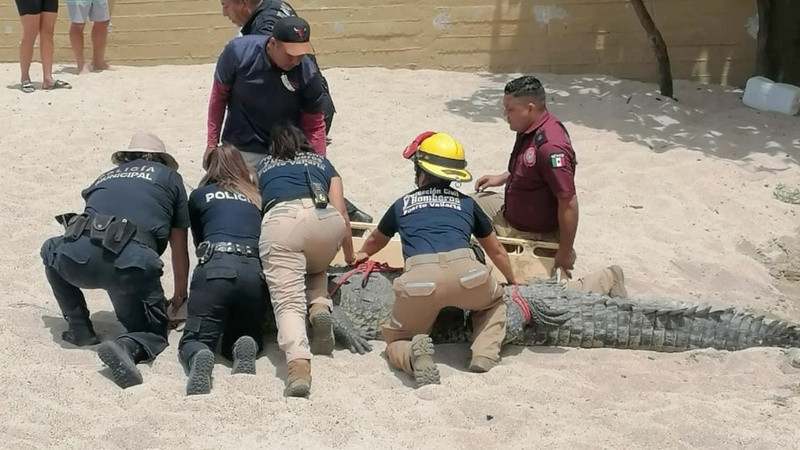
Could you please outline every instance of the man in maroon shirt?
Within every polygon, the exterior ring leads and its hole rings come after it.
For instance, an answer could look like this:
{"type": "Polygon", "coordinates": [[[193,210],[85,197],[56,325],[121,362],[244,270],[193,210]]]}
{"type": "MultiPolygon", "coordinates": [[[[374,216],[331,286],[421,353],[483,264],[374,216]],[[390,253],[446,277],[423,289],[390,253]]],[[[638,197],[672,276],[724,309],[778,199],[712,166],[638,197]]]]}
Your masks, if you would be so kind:
{"type": "MultiPolygon", "coordinates": [[[[511,130],[518,134],[510,157],[507,171],[499,175],[483,176],[477,180],[475,198],[491,219],[499,236],[554,242],[560,244],[554,259],[554,270],[561,269],[570,279],[576,256],[573,246],[577,230],[579,211],[574,179],[577,160],[567,130],[561,122],[547,110],[545,90],[540,81],[532,76],[524,76],[511,81],[505,85],[503,102],[504,114],[511,130]],[[505,185],[505,196],[484,189],[505,185]]],[[[625,296],[623,272],[619,266],[612,266],[599,273],[589,275],[570,285],[583,290],[625,296]]]]}

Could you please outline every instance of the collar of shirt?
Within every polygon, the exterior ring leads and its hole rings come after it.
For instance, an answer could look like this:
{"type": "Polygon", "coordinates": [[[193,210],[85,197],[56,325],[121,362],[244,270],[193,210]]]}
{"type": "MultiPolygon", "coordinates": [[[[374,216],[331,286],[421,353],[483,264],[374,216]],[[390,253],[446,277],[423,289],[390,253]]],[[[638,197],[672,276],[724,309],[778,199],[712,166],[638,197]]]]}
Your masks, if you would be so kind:
{"type": "Polygon", "coordinates": [[[550,117],[549,111],[545,111],[526,131],[520,134],[526,134],[524,135],[530,134],[534,132],[542,126],[550,117]]]}

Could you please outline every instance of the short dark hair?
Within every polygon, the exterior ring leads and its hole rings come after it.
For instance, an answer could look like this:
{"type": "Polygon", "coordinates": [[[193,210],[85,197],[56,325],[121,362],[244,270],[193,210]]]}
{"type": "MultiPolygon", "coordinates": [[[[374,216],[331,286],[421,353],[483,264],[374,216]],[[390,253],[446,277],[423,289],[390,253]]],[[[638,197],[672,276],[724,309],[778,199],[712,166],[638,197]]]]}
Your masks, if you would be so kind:
{"type": "Polygon", "coordinates": [[[533,76],[523,76],[508,82],[505,86],[504,93],[515,97],[532,97],[535,104],[541,108],[546,108],[546,95],[545,90],[541,82],[533,76]]]}
{"type": "Polygon", "coordinates": [[[303,131],[291,123],[285,122],[273,125],[270,130],[270,137],[271,141],[267,154],[278,160],[294,160],[298,153],[305,152],[313,153],[314,151],[310,145],[303,131]]]}

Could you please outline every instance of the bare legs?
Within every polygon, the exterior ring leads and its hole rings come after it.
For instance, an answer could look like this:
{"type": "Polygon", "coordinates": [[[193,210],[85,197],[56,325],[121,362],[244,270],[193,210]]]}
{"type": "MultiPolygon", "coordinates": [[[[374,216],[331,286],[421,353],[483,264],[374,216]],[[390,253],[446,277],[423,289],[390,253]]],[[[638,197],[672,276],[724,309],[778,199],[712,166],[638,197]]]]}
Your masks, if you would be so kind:
{"type": "Polygon", "coordinates": [[[54,30],[57,17],[57,13],[47,12],[42,12],[39,29],[39,39],[40,53],[43,75],[43,88],[46,89],[52,87],[56,81],[53,79],[52,70],[54,51],[54,30]]]}
{"type": "Polygon", "coordinates": [[[90,67],[86,62],[84,56],[84,32],[85,24],[81,23],[71,23],[70,30],[70,43],[76,60],[77,70],[79,74],[87,74],[90,70],[101,71],[110,68],[105,59],[105,52],[107,40],[109,21],[93,22],[91,34],[92,40],[92,62],[90,67]]]}
{"type": "Polygon", "coordinates": [[[22,24],[23,33],[19,48],[19,56],[21,75],[21,83],[30,82],[30,67],[32,62],[34,46],[36,38],[39,33],[41,13],[34,15],[27,15],[19,16],[22,24]]]}

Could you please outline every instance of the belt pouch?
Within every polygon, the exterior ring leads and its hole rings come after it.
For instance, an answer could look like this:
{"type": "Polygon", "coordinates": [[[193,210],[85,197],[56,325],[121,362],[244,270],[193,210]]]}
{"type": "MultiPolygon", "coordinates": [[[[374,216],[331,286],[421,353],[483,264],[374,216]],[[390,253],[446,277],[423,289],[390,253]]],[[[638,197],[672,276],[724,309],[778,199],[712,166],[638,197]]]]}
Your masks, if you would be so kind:
{"type": "Polygon", "coordinates": [[[325,209],[327,206],[329,201],[328,198],[327,193],[322,184],[316,181],[312,180],[308,169],[308,165],[306,163],[305,167],[306,175],[306,179],[308,184],[311,197],[314,204],[317,209],[325,209]]]}
{"type": "Polygon", "coordinates": [[[107,226],[106,232],[102,240],[102,246],[107,250],[115,254],[119,254],[122,250],[132,239],[137,230],[135,225],[127,219],[121,219],[123,220],[115,221],[107,226]]]}
{"type": "Polygon", "coordinates": [[[84,214],[80,214],[71,217],[68,223],[65,228],[65,233],[64,235],[65,241],[73,241],[78,239],[83,233],[86,228],[87,223],[89,219],[88,215],[84,214]]]}

